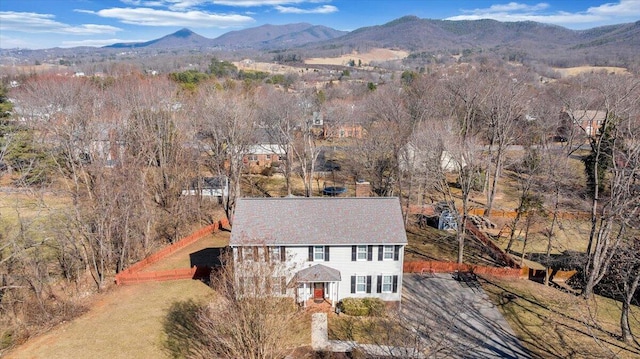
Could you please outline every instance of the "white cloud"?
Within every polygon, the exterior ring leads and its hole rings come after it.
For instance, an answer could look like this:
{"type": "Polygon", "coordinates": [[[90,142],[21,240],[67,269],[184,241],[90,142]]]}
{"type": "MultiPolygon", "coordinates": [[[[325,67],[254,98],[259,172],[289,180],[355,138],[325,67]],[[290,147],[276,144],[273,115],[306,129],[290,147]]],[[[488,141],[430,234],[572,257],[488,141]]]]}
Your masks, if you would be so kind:
{"type": "Polygon", "coordinates": [[[88,40],[70,41],[62,41],[61,47],[75,47],[82,46],[101,47],[111,45],[117,43],[136,43],[148,41],[149,40],[133,40],[129,39],[125,40],[119,39],[86,39],[88,40]]]}
{"type": "Polygon", "coordinates": [[[337,12],[338,8],[334,6],[330,5],[325,5],[310,9],[303,9],[295,7],[276,6],[275,8],[278,12],[282,13],[293,14],[327,14],[337,12]]]}
{"type": "Polygon", "coordinates": [[[0,12],[0,30],[5,31],[16,31],[30,33],[51,33],[81,35],[112,34],[122,30],[114,26],[91,24],[71,25],[62,23],[54,20],[55,16],[50,14],[44,14],[25,12],[16,12],[8,11],[6,12],[0,12]]]}
{"type": "Polygon", "coordinates": [[[487,10],[490,12],[518,11],[538,11],[546,9],[550,6],[546,3],[541,3],[534,5],[530,5],[513,2],[506,4],[497,4],[490,6],[487,10]]]}
{"type": "Polygon", "coordinates": [[[535,5],[529,5],[515,2],[511,2],[506,4],[496,4],[487,8],[468,10],[461,10],[464,14],[447,18],[446,20],[467,20],[490,19],[501,21],[533,21],[553,24],[565,26],[572,28],[585,28],[625,22],[637,21],[640,16],[640,0],[620,0],[617,2],[604,4],[599,6],[591,7],[583,11],[574,12],[558,11],[552,12],[550,4],[544,3],[539,3],[535,5]]]}
{"type": "Polygon", "coordinates": [[[234,6],[239,7],[248,7],[271,6],[278,6],[299,4],[308,3],[317,3],[330,2],[330,0],[212,0],[211,2],[218,5],[234,6]]]}
{"type": "Polygon", "coordinates": [[[332,0],[121,0],[122,3],[133,6],[142,7],[165,7],[170,9],[179,10],[192,9],[204,5],[211,4],[235,7],[252,7],[271,6],[288,5],[306,3],[316,3],[329,2],[332,0]]]}
{"type": "Polygon", "coordinates": [[[256,21],[251,17],[242,15],[230,14],[217,14],[200,11],[187,11],[181,12],[162,10],[147,8],[112,8],[100,10],[95,12],[85,11],[103,17],[116,19],[124,23],[136,25],[149,26],[179,26],[205,28],[210,27],[215,27],[222,28],[246,25],[256,21]]]}
{"type": "Polygon", "coordinates": [[[213,2],[210,0],[120,0],[124,3],[130,5],[144,7],[165,7],[171,10],[178,11],[183,11],[196,8],[201,5],[213,2]]]}

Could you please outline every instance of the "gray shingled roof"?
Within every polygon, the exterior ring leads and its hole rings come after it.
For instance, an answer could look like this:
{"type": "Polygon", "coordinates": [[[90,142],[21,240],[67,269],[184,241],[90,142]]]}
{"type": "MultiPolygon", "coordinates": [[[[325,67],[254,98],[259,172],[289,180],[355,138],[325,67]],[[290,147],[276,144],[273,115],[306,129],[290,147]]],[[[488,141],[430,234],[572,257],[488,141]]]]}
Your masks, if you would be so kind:
{"type": "Polygon", "coordinates": [[[407,244],[407,239],[400,207],[399,199],[394,197],[368,197],[364,198],[348,197],[314,197],[310,198],[240,198],[236,203],[230,246],[273,245],[338,245],[361,244],[407,244]]]}
{"type": "Polygon", "coordinates": [[[321,264],[318,264],[299,271],[295,274],[295,282],[322,282],[341,281],[341,276],[340,271],[326,266],[321,264]]]}

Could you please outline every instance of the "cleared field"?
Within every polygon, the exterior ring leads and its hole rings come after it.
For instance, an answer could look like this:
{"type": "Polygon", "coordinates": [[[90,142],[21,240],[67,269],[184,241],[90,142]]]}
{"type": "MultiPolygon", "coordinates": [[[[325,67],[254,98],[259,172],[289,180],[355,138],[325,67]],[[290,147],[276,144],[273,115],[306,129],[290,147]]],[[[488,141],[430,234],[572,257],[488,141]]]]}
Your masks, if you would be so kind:
{"type": "Polygon", "coordinates": [[[364,65],[369,65],[373,62],[381,62],[395,60],[400,60],[406,58],[410,53],[406,51],[377,48],[364,53],[358,53],[357,51],[337,57],[329,58],[310,58],[305,60],[306,64],[340,65],[345,66],[352,60],[357,64],[360,62],[364,65]]]}
{"type": "Polygon", "coordinates": [[[611,73],[620,74],[624,74],[628,73],[627,69],[621,67],[601,66],[603,67],[597,66],[579,66],[581,67],[561,68],[554,68],[554,70],[558,72],[562,77],[566,77],[578,75],[583,73],[605,71],[611,73]]]}

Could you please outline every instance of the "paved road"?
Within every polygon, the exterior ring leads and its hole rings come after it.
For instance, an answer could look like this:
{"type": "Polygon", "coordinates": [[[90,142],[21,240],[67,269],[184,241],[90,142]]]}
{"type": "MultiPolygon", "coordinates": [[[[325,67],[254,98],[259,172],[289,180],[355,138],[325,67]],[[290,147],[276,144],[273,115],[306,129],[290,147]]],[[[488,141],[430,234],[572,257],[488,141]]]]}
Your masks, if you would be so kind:
{"type": "Polygon", "coordinates": [[[509,325],[495,306],[490,302],[486,293],[472,282],[468,283],[457,281],[449,274],[405,274],[403,280],[403,288],[402,311],[408,320],[414,321],[414,326],[418,328],[431,353],[436,357],[457,358],[519,358],[527,359],[531,358],[527,351],[515,336],[509,325]]]}

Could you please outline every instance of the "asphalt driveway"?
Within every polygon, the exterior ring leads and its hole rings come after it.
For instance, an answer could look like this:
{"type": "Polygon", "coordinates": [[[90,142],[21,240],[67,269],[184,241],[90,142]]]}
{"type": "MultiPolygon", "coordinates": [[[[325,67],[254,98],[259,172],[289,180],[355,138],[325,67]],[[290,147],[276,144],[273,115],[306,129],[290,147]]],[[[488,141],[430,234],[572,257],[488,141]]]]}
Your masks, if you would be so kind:
{"type": "Polygon", "coordinates": [[[500,312],[489,300],[487,295],[475,280],[459,281],[450,274],[410,274],[406,273],[403,278],[402,312],[406,319],[414,322],[413,327],[419,330],[429,349],[430,354],[436,357],[457,358],[531,358],[528,352],[521,344],[500,312]]]}

